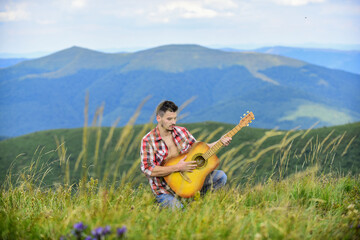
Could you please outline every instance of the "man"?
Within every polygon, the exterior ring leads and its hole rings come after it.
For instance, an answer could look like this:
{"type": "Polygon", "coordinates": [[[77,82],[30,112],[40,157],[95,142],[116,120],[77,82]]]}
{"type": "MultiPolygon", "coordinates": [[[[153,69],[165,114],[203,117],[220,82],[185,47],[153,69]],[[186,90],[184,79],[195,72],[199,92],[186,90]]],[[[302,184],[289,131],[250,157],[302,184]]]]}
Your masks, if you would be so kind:
{"type": "MultiPolygon", "coordinates": [[[[151,131],[143,137],[141,145],[141,169],[148,179],[152,190],[158,203],[163,207],[182,208],[183,206],[177,198],[175,194],[167,184],[163,177],[175,172],[190,172],[196,168],[195,161],[185,161],[186,157],[180,160],[176,165],[170,166],[161,166],[163,162],[180,154],[187,152],[196,140],[185,127],[176,126],[177,114],[178,107],[172,101],[164,101],[158,105],[156,112],[156,119],[158,123],[155,129],[151,131]]],[[[208,175],[201,190],[202,194],[211,189],[217,189],[225,185],[227,177],[223,171],[215,170],[208,175]]],[[[226,147],[231,142],[231,138],[223,136],[220,140],[226,147]]],[[[217,143],[206,144],[211,147],[217,143]]]]}

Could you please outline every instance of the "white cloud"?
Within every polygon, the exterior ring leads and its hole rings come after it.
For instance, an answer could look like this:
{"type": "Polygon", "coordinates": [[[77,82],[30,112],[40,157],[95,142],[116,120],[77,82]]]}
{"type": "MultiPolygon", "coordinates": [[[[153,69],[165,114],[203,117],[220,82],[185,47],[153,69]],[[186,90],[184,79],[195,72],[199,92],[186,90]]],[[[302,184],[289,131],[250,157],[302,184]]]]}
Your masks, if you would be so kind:
{"type": "Polygon", "coordinates": [[[318,43],[359,43],[360,36],[359,21],[360,4],[359,0],[213,0],[140,0],[134,1],[118,0],[0,0],[0,38],[0,51],[21,51],[37,49],[59,49],[65,46],[77,45],[92,48],[105,48],[149,46],[154,46],[171,43],[193,43],[208,45],[234,46],[240,44],[295,45],[309,42],[318,43]]]}
{"type": "Polygon", "coordinates": [[[306,5],[312,3],[322,3],[326,1],[327,0],[272,0],[276,3],[282,5],[297,6],[301,6],[306,5]]]}
{"type": "Polygon", "coordinates": [[[158,11],[158,13],[167,15],[170,14],[174,14],[178,15],[183,18],[211,18],[217,16],[218,14],[217,12],[211,9],[208,9],[204,7],[200,4],[195,2],[190,2],[181,1],[177,2],[174,2],[159,6],[158,11]]]}
{"type": "Polygon", "coordinates": [[[238,6],[231,0],[193,0],[191,1],[164,1],[163,4],[158,5],[156,10],[151,12],[150,15],[153,20],[160,19],[166,22],[176,18],[189,19],[207,19],[224,16],[227,17],[235,15],[232,10],[238,6]]]}
{"type": "Polygon", "coordinates": [[[230,0],[205,0],[201,1],[204,5],[210,7],[210,8],[214,8],[220,10],[227,10],[237,8],[238,6],[234,1],[230,0]]]}
{"type": "Polygon", "coordinates": [[[58,22],[55,21],[53,20],[45,20],[47,19],[43,20],[39,19],[41,20],[38,20],[35,22],[41,25],[52,25],[58,22]]]}
{"type": "Polygon", "coordinates": [[[0,12],[0,22],[3,22],[18,21],[27,19],[28,15],[25,11],[17,10],[16,11],[0,12]]]}
{"type": "Polygon", "coordinates": [[[25,9],[25,5],[21,4],[13,6],[5,6],[5,11],[1,11],[0,14],[0,22],[3,22],[20,21],[29,19],[30,15],[25,9]]]}
{"type": "Polygon", "coordinates": [[[86,4],[86,0],[75,0],[71,2],[71,6],[75,8],[83,8],[86,4]]]}

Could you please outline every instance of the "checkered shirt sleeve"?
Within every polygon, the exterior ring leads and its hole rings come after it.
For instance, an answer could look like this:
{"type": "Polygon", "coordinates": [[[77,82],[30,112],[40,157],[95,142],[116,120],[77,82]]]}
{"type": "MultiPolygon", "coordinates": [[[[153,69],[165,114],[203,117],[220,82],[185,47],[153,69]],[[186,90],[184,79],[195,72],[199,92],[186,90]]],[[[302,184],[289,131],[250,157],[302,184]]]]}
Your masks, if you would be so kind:
{"type": "Polygon", "coordinates": [[[146,176],[150,177],[153,170],[156,165],[155,162],[155,155],[153,147],[149,140],[151,140],[148,135],[147,137],[145,136],[142,140],[141,145],[141,149],[140,153],[141,155],[141,170],[146,176]]]}

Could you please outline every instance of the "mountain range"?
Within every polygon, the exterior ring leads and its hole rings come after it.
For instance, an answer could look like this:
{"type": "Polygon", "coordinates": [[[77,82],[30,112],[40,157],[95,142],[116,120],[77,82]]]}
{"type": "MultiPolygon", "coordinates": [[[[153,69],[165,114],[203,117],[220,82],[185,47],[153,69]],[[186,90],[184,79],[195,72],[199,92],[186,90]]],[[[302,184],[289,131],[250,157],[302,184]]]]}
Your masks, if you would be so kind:
{"type": "MultiPolygon", "coordinates": [[[[360,50],[345,50],[329,49],[307,48],[292,47],[276,46],[273,47],[265,47],[252,50],[251,51],[262,53],[271,54],[288,57],[304,61],[313,64],[323,66],[328,68],[342,70],[353,73],[360,74],[360,50]]],[[[235,49],[231,48],[225,48],[221,50],[237,52],[245,50],[235,49]]]]}
{"type": "Polygon", "coordinates": [[[185,114],[181,121],[185,122],[216,121],[236,124],[244,112],[250,110],[254,112],[256,119],[252,126],[262,128],[274,128],[289,129],[297,127],[307,128],[320,121],[317,126],[328,126],[360,121],[360,75],[348,72],[323,67],[292,58],[271,54],[255,52],[230,52],[206,48],[198,45],[167,45],[131,53],[110,54],[77,47],[69,48],[41,58],[24,61],[17,64],[0,70],[0,136],[16,136],[47,129],[81,127],[84,122],[84,98],[89,92],[89,109],[90,123],[98,106],[105,105],[102,122],[103,127],[110,125],[120,116],[120,125],[124,125],[135,112],[140,103],[148,96],[153,96],[144,104],[137,123],[148,122],[155,108],[161,100],[170,99],[180,105],[194,96],[195,100],[184,109],[185,114]]]}
{"type": "Polygon", "coordinates": [[[26,58],[4,58],[6,59],[0,58],[0,68],[5,68],[11,66],[16,65],[16,64],[21,62],[27,60],[26,58]]]}

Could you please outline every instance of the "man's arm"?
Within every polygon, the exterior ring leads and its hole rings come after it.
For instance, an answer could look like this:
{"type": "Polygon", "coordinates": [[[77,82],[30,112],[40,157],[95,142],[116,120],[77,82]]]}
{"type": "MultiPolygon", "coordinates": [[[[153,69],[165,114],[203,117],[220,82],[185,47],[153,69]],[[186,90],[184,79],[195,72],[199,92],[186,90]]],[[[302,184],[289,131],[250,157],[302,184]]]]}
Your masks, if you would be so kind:
{"type": "Polygon", "coordinates": [[[176,165],[168,166],[159,166],[154,163],[155,157],[154,149],[152,147],[150,143],[143,139],[140,153],[141,155],[141,169],[144,174],[150,177],[163,177],[169,175],[174,172],[180,172],[187,171],[191,172],[197,166],[195,161],[191,161],[185,162],[186,156],[179,161],[176,165]]]}
{"type": "Polygon", "coordinates": [[[155,166],[152,171],[150,176],[155,177],[162,177],[170,175],[171,173],[178,172],[192,172],[196,167],[196,161],[191,161],[185,162],[186,156],[180,160],[176,165],[168,166],[155,166]]]}

